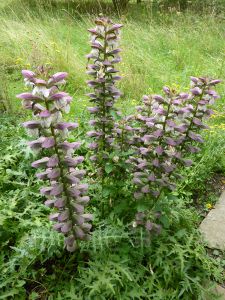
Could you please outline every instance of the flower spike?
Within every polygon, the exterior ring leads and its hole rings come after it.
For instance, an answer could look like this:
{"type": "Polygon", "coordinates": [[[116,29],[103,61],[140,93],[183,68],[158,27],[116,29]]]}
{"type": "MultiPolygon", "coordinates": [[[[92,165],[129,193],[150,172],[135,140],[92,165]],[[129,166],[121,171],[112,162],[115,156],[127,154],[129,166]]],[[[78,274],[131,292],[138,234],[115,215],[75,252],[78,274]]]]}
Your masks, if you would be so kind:
{"type": "Polygon", "coordinates": [[[34,120],[23,123],[23,125],[32,135],[40,137],[36,140],[29,142],[31,149],[45,152],[48,155],[32,163],[33,168],[42,168],[41,172],[37,174],[38,178],[49,183],[49,186],[41,188],[40,192],[48,199],[44,203],[50,207],[54,207],[57,212],[52,213],[49,218],[52,221],[56,222],[53,227],[65,236],[65,245],[68,251],[74,251],[77,246],[77,241],[88,239],[91,226],[88,222],[92,219],[84,214],[84,207],[89,201],[89,197],[87,196],[88,184],[82,184],[82,179],[86,172],[77,168],[77,165],[82,163],[85,158],[78,156],[73,157],[74,150],[79,149],[81,142],[67,142],[66,139],[70,131],[78,127],[78,123],[69,123],[63,122],[62,117],[63,112],[68,112],[72,98],[67,93],[58,91],[58,85],[63,83],[68,74],[64,72],[60,72],[48,77],[43,69],[40,73],[45,79],[36,78],[36,74],[32,71],[24,70],[21,72],[25,80],[25,84],[32,87],[31,93],[22,93],[16,97],[22,99],[25,108],[33,110],[34,114],[34,120]]]}

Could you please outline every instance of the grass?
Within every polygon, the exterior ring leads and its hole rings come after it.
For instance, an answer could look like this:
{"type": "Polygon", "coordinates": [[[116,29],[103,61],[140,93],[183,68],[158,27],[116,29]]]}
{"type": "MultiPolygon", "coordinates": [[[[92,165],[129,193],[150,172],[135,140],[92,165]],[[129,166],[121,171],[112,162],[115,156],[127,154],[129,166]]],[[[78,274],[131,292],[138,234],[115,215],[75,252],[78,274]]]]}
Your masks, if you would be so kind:
{"type": "MultiPolygon", "coordinates": [[[[147,9],[141,23],[140,16],[143,11],[140,5],[137,20],[131,18],[135,5],[130,12],[123,16],[121,22],[125,24],[122,34],[123,61],[119,67],[124,78],[120,85],[123,95],[121,102],[121,106],[127,106],[127,102],[132,107],[139,102],[143,94],[160,92],[163,85],[173,85],[185,89],[189,84],[189,75],[204,75],[224,79],[225,75],[224,60],[225,56],[224,27],[224,19],[213,15],[201,16],[188,13],[161,14],[157,12],[153,17],[147,9]]],[[[36,0],[36,10],[28,6],[26,1],[21,0],[5,6],[0,15],[1,19],[0,63],[2,80],[4,84],[3,90],[7,90],[8,100],[17,112],[20,105],[15,99],[15,94],[24,89],[20,74],[21,68],[30,68],[42,64],[48,64],[58,71],[68,71],[70,75],[68,90],[74,95],[75,105],[78,101],[78,111],[82,110],[88,100],[84,95],[88,90],[85,83],[87,79],[85,71],[87,61],[85,56],[89,51],[87,28],[91,26],[92,17],[86,14],[82,14],[68,7],[55,9],[50,5],[44,10],[40,2],[36,0]]],[[[224,99],[225,88],[221,85],[219,91],[224,99]]],[[[225,100],[219,102],[223,105],[225,100]]]]}

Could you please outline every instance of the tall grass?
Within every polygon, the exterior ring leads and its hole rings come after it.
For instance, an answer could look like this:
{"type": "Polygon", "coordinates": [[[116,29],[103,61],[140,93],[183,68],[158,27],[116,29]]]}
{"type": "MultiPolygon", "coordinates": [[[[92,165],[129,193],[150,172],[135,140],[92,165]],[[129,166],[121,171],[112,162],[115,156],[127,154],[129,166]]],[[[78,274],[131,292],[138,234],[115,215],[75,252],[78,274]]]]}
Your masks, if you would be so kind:
{"type": "MultiPolygon", "coordinates": [[[[177,12],[170,14],[153,13],[150,9],[143,10],[143,6],[135,6],[136,18],[132,17],[134,13],[134,8],[121,17],[119,21],[125,24],[122,35],[123,61],[120,65],[121,72],[124,77],[120,87],[123,93],[121,104],[127,107],[127,101],[130,107],[139,102],[142,95],[153,91],[158,93],[164,84],[174,85],[178,84],[177,88],[185,88],[189,83],[189,75],[203,75],[221,78],[225,78],[224,58],[225,43],[223,37],[225,32],[224,19],[213,15],[199,16],[189,12],[185,13],[177,12]]],[[[4,0],[5,5],[0,14],[1,21],[0,36],[0,63],[1,73],[7,83],[9,100],[17,110],[19,105],[15,104],[14,95],[22,89],[22,83],[20,73],[20,68],[32,68],[41,64],[48,64],[56,70],[61,70],[70,72],[69,90],[79,102],[81,108],[87,104],[84,94],[87,90],[85,82],[87,78],[85,74],[86,62],[85,54],[89,51],[87,29],[90,25],[92,16],[83,13],[84,7],[78,2],[74,2],[72,7],[65,1],[59,1],[57,6],[53,6],[53,1],[28,0],[8,1],[4,0]]],[[[104,8],[101,1],[92,1],[92,10],[90,5],[91,1],[86,1],[90,11],[96,12],[104,8]]],[[[219,91],[224,98],[225,89],[222,85],[219,91]]],[[[107,12],[112,14],[112,9],[107,12]]]]}

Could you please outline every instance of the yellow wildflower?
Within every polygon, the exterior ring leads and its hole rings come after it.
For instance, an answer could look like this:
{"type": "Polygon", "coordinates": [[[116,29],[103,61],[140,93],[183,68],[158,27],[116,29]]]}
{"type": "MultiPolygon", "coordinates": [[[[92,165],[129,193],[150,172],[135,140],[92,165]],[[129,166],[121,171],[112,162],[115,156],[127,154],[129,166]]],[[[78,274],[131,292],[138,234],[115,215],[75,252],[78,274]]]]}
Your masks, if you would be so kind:
{"type": "Polygon", "coordinates": [[[212,207],[213,207],[211,203],[207,203],[206,206],[207,209],[212,209],[212,207]]]}
{"type": "Polygon", "coordinates": [[[17,64],[17,65],[22,63],[23,59],[20,57],[19,57],[15,60],[15,64],[17,64]]]}

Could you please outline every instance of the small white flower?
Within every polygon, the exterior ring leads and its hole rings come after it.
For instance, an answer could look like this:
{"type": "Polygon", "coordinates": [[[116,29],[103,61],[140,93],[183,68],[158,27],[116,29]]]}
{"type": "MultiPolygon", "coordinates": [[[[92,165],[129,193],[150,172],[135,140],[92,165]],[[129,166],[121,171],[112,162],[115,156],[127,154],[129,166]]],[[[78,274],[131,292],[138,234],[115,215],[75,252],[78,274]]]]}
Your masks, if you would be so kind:
{"type": "Polygon", "coordinates": [[[93,42],[95,42],[96,38],[96,36],[95,35],[91,35],[90,40],[91,44],[93,42]]]}
{"type": "Polygon", "coordinates": [[[37,128],[32,129],[28,128],[27,129],[28,136],[29,135],[33,137],[38,137],[39,135],[39,129],[37,128]]]}
{"type": "Polygon", "coordinates": [[[65,107],[64,105],[63,111],[64,109],[65,113],[69,113],[70,111],[70,105],[68,103],[65,107]]]}
{"type": "Polygon", "coordinates": [[[209,101],[209,104],[212,105],[215,103],[214,97],[213,99],[212,97],[209,101]]]}
{"type": "Polygon", "coordinates": [[[165,163],[165,165],[170,166],[171,166],[171,160],[166,160],[165,163]]]}
{"type": "Polygon", "coordinates": [[[65,155],[67,156],[72,157],[74,153],[74,149],[69,149],[67,150],[65,155]]]}
{"type": "Polygon", "coordinates": [[[119,159],[119,157],[118,156],[114,156],[113,159],[114,162],[118,163],[119,159]]]}
{"type": "Polygon", "coordinates": [[[99,50],[95,48],[96,49],[92,49],[90,53],[91,55],[96,56],[98,57],[99,55],[99,50]]]}
{"type": "Polygon", "coordinates": [[[62,81],[58,81],[57,84],[57,85],[61,85],[66,84],[66,81],[64,80],[60,80],[62,81]]]}
{"type": "Polygon", "coordinates": [[[187,112],[183,114],[178,114],[178,119],[180,120],[184,120],[188,117],[192,118],[193,116],[193,114],[189,112],[187,112]]]}
{"type": "Polygon", "coordinates": [[[208,94],[207,93],[204,97],[204,99],[208,101],[209,100],[211,99],[211,96],[208,94]]]}
{"type": "Polygon", "coordinates": [[[26,78],[24,80],[26,88],[27,87],[33,87],[34,85],[34,83],[28,80],[30,79],[26,78]]]}
{"type": "Polygon", "coordinates": [[[132,225],[133,228],[136,228],[137,226],[137,222],[135,220],[132,225]]]}
{"type": "Polygon", "coordinates": [[[66,106],[67,102],[65,98],[64,97],[60,99],[54,101],[54,105],[57,109],[61,109],[66,106]]]}
{"type": "MultiPolygon", "coordinates": [[[[157,114],[157,121],[161,122],[165,122],[165,118],[167,117],[160,115],[162,116],[158,116],[157,114]]],[[[158,124],[154,126],[158,127],[156,128],[163,129],[163,125],[162,124],[158,124]]]]}
{"type": "Polygon", "coordinates": [[[61,121],[62,119],[62,113],[59,111],[58,111],[53,114],[52,115],[52,121],[53,123],[57,123],[61,121]]]}
{"type": "Polygon", "coordinates": [[[166,150],[166,153],[170,156],[174,155],[176,151],[176,148],[172,146],[171,147],[170,145],[168,150],[166,150]]]}
{"type": "Polygon", "coordinates": [[[158,102],[154,100],[153,99],[151,104],[152,106],[153,111],[155,109],[157,109],[162,108],[163,110],[163,106],[158,103],[158,102]]]}
{"type": "Polygon", "coordinates": [[[50,93],[50,89],[48,89],[44,86],[35,86],[32,92],[33,95],[43,97],[43,96],[47,98],[48,97],[50,93]]]}
{"type": "Polygon", "coordinates": [[[52,120],[52,116],[50,116],[46,118],[42,118],[41,123],[42,127],[46,128],[50,127],[52,120]]]}
{"type": "Polygon", "coordinates": [[[100,25],[98,25],[97,27],[96,25],[95,31],[96,29],[97,33],[103,35],[104,33],[104,26],[100,25]]]}
{"type": "Polygon", "coordinates": [[[155,127],[159,129],[163,129],[163,125],[161,124],[156,124],[155,127]]]}
{"type": "Polygon", "coordinates": [[[196,84],[192,81],[190,81],[190,85],[191,87],[195,87],[196,84]]]}
{"type": "Polygon", "coordinates": [[[22,106],[25,108],[31,105],[32,105],[32,101],[28,100],[22,100],[22,106]]]}
{"type": "Polygon", "coordinates": [[[166,132],[173,132],[174,130],[174,128],[169,126],[166,126],[165,131],[166,132]]]}
{"type": "Polygon", "coordinates": [[[199,110],[205,112],[207,109],[206,105],[201,105],[203,106],[199,106],[199,110]]]}
{"type": "Polygon", "coordinates": [[[112,46],[110,47],[115,48],[118,46],[118,41],[115,39],[111,39],[109,40],[108,41],[108,46],[112,46]]]}
{"type": "Polygon", "coordinates": [[[97,73],[97,77],[99,78],[103,78],[105,75],[104,69],[102,66],[97,73]]]}
{"type": "Polygon", "coordinates": [[[103,44],[99,41],[97,40],[96,39],[95,44],[97,44],[101,47],[103,47],[103,44]]]}
{"type": "Polygon", "coordinates": [[[68,129],[64,128],[66,129],[60,130],[58,130],[58,132],[63,139],[66,139],[68,136],[68,129]]]}

